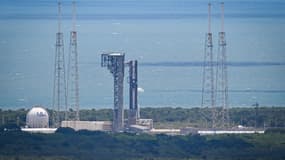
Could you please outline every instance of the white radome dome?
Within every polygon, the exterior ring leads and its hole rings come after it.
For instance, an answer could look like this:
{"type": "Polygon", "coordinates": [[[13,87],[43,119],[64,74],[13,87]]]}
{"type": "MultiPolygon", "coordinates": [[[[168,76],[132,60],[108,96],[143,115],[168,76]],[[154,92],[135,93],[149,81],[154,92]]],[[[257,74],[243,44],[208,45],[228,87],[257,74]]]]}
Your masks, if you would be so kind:
{"type": "Polygon", "coordinates": [[[48,113],[44,108],[37,106],[35,107],[34,107],[27,113],[26,120],[26,124],[28,128],[48,128],[49,126],[49,117],[48,113]]]}

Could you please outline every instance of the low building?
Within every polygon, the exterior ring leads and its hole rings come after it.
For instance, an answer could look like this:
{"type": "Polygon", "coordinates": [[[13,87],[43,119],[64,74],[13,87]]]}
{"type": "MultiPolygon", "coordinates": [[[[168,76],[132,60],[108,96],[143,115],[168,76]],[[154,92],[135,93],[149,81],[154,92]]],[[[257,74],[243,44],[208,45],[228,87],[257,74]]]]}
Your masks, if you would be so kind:
{"type": "Polygon", "coordinates": [[[150,129],[148,126],[134,125],[130,125],[129,127],[129,131],[135,133],[149,133],[150,129]]]}
{"type": "Polygon", "coordinates": [[[187,128],[182,128],[180,131],[181,135],[185,135],[192,134],[193,135],[194,134],[198,134],[198,128],[190,127],[185,127],[187,128]]]}
{"type": "Polygon", "coordinates": [[[264,130],[200,130],[199,129],[198,134],[202,135],[206,135],[221,134],[253,134],[257,133],[260,134],[264,134],[264,130]]]}
{"type": "Polygon", "coordinates": [[[236,127],[235,127],[227,129],[208,129],[189,127],[183,128],[181,129],[181,133],[182,135],[193,134],[206,135],[223,134],[252,134],[256,133],[263,134],[264,132],[264,130],[250,127],[244,127],[238,126],[236,127]]]}
{"type": "Polygon", "coordinates": [[[72,128],[77,131],[79,130],[83,130],[98,131],[111,131],[112,129],[112,122],[110,121],[62,121],[61,123],[61,127],[67,127],[72,128]]]}
{"type": "Polygon", "coordinates": [[[153,120],[151,119],[138,119],[137,121],[137,125],[144,126],[148,128],[148,129],[152,129],[153,127],[153,120]]]}
{"type": "Polygon", "coordinates": [[[126,131],[130,132],[139,133],[149,133],[152,128],[153,130],[153,120],[151,119],[139,119],[137,120],[135,125],[131,125],[127,127],[129,128],[126,128],[126,131]]]}
{"type": "Polygon", "coordinates": [[[180,135],[181,130],[179,129],[153,129],[155,128],[151,129],[149,133],[152,134],[159,134],[174,135],[180,135]]]}

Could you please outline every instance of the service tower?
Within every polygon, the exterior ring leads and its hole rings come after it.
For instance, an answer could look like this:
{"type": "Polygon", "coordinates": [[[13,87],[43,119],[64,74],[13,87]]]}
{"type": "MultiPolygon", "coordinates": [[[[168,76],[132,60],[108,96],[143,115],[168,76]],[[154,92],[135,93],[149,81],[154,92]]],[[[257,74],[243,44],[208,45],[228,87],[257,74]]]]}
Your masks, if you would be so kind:
{"type": "Polygon", "coordinates": [[[113,132],[122,132],[124,129],[124,117],[123,98],[123,92],[124,72],[124,64],[125,54],[123,53],[115,52],[111,52],[109,53],[103,53],[101,56],[101,67],[106,67],[110,71],[113,76],[114,80],[114,101],[113,120],[113,124],[112,128],[113,132]]]}

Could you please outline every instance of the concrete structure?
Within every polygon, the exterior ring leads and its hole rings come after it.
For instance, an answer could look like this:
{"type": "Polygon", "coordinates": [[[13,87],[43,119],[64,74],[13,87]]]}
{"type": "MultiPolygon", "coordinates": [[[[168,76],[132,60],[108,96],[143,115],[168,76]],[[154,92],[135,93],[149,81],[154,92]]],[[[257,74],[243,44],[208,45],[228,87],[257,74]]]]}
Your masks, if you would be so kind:
{"type": "Polygon", "coordinates": [[[198,134],[202,135],[206,135],[221,134],[253,134],[255,133],[264,134],[264,130],[200,130],[199,129],[198,134]]]}
{"type": "Polygon", "coordinates": [[[111,121],[62,121],[61,123],[61,127],[67,127],[72,128],[77,131],[79,130],[83,130],[98,131],[112,131],[112,125],[111,121]]]}
{"type": "Polygon", "coordinates": [[[51,134],[56,132],[57,128],[21,128],[21,131],[32,133],[38,133],[51,134]]]}
{"type": "Polygon", "coordinates": [[[112,53],[105,53],[101,55],[101,66],[103,67],[107,67],[113,76],[114,80],[114,102],[113,119],[113,123],[112,128],[113,126],[113,132],[123,132],[124,130],[124,116],[123,99],[124,69],[124,63],[125,55],[122,53],[114,52],[110,52],[112,53]]]}
{"type": "Polygon", "coordinates": [[[155,128],[151,129],[149,133],[152,134],[159,134],[174,135],[180,135],[181,130],[179,129],[153,129],[155,128]]]}
{"type": "Polygon", "coordinates": [[[130,125],[129,128],[129,132],[140,133],[149,133],[151,129],[147,126],[135,125],[130,125]]]}
{"type": "Polygon", "coordinates": [[[149,128],[149,129],[153,129],[153,119],[138,119],[137,122],[137,124],[141,126],[145,126],[149,128]]]}
{"type": "Polygon", "coordinates": [[[230,129],[212,129],[202,129],[198,128],[188,127],[181,129],[181,134],[184,135],[193,134],[206,135],[223,134],[253,134],[255,133],[264,134],[265,131],[261,129],[259,129],[248,127],[242,127],[238,126],[230,129]]]}
{"type": "Polygon", "coordinates": [[[137,119],[135,124],[128,125],[128,130],[126,130],[130,132],[141,133],[149,133],[151,129],[152,131],[153,127],[153,120],[151,119],[137,119]]]}
{"type": "Polygon", "coordinates": [[[197,134],[198,134],[198,128],[190,127],[185,127],[187,128],[183,128],[180,130],[180,134],[183,135],[194,134],[192,135],[197,134]]]}
{"type": "Polygon", "coordinates": [[[37,106],[35,107],[34,107],[27,113],[26,120],[26,126],[29,128],[48,128],[49,126],[49,117],[48,113],[44,108],[37,106]]]}

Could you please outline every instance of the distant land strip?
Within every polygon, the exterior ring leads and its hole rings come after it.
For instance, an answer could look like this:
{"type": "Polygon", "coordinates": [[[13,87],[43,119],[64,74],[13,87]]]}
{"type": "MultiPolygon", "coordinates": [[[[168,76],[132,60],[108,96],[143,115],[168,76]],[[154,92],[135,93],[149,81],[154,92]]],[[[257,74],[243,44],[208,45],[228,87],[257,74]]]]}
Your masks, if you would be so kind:
{"type": "MultiPolygon", "coordinates": [[[[285,93],[285,90],[273,90],[257,89],[241,89],[239,90],[235,89],[231,89],[233,90],[229,90],[229,92],[236,93],[285,93]]],[[[149,91],[156,92],[192,92],[197,93],[198,91],[198,93],[202,92],[201,89],[153,89],[155,90],[151,90],[149,91]]]]}
{"type": "MultiPolygon", "coordinates": [[[[139,66],[144,67],[200,67],[204,66],[204,64],[204,62],[200,61],[162,61],[160,62],[139,62],[139,66]]],[[[253,62],[247,61],[249,62],[227,62],[227,66],[232,67],[261,67],[266,66],[285,66],[285,62],[253,62]]],[[[79,65],[100,65],[100,63],[96,62],[80,62],[79,65]]],[[[217,65],[217,62],[213,62],[213,65],[217,65]]],[[[205,64],[205,65],[209,65],[207,64],[205,64]]]]}
{"type": "MultiPolygon", "coordinates": [[[[170,61],[166,61],[164,62],[145,62],[139,63],[140,66],[151,67],[199,67],[204,66],[204,63],[204,62],[199,61],[195,61],[189,62],[191,61],[178,62],[170,61]]],[[[227,62],[227,66],[234,67],[246,67],[267,66],[285,66],[285,62],[227,62]]],[[[213,65],[217,65],[218,64],[217,62],[213,62],[213,65]]],[[[205,64],[205,65],[209,65],[210,64],[205,64]]]]}
{"type": "MultiPolygon", "coordinates": [[[[154,20],[161,19],[186,19],[199,18],[203,18],[207,16],[207,14],[201,13],[195,14],[197,13],[147,13],[123,14],[119,14],[112,13],[108,14],[79,14],[77,17],[78,20],[112,20],[116,19],[121,20],[119,19],[126,20],[147,20],[156,19],[154,20]]],[[[57,15],[56,13],[52,14],[39,14],[17,13],[7,14],[4,13],[0,14],[0,19],[3,20],[9,20],[13,19],[18,20],[24,19],[23,20],[27,19],[34,20],[55,20],[57,19],[57,15]]],[[[261,14],[252,13],[248,14],[227,14],[227,17],[234,18],[281,18],[285,17],[285,14],[261,14]]],[[[70,20],[72,18],[71,15],[67,15],[65,13],[62,17],[62,19],[70,20]]],[[[217,18],[219,17],[219,14],[213,14],[212,17],[217,18]]]]}

